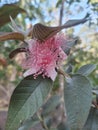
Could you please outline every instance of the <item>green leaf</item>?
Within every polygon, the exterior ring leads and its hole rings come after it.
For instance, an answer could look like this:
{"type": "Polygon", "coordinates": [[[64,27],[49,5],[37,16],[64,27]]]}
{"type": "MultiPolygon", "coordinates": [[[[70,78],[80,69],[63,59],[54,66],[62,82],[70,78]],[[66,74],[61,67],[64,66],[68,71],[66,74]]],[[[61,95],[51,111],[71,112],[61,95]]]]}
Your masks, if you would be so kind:
{"type": "Polygon", "coordinates": [[[78,130],[78,129],[80,130],[84,125],[88,116],[91,105],[92,99],[92,87],[89,80],[84,76],[77,74],[76,74],[71,77],[73,78],[68,78],[65,83],[64,93],[65,107],[67,112],[68,122],[71,129],[72,130],[78,130]]]}
{"type": "Polygon", "coordinates": [[[96,95],[98,95],[98,90],[96,89],[92,90],[92,92],[96,95]]]}
{"type": "MultiPolygon", "coordinates": [[[[42,107],[42,111],[41,116],[44,117],[48,116],[53,110],[60,102],[60,96],[56,95],[53,96],[49,99],[48,100],[42,107]]],[[[36,125],[39,121],[39,119],[36,113],[34,116],[29,119],[26,120],[18,130],[29,130],[32,126],[36,125]]]]}
{"type": "Polygon", "coordinates": [[[67,67],[66,65],[66,68],[65,72],[67,73],[71,73],[73,69],[73,67],[70,63],[67,67]]]}
{"type": "Polygon", "coordinates": [[[82,24],[86,22],[88,20],[89,14],[88,14],[82,19],[77,19],[69,20],[64,24],[65,28],[67,28],[78,25],[78,24],[82,24]]]}
{"type": "Polygon", "coordinates": [[[34,114],[34,116],[26,120],[21,126],[18,130],[30,130],[31,127],[34,126],[39,123],[39,117],[38,119],[37,114],[34,114]]]}
{"type": "Polygon", "coordinates": [[[66,45],[67,43],[66,49],[63,51],[68,55],[69,54],[72,47],[77,44],[77,42],[79,38],[78,37],[73,39],[72,40],[67,42],[66,45]]]}
{"type": "Polygon", "coordinates": [[[39,108],[40,107],[42,106],[48,94],[52,88],[52,80],[48,78],[43,78],[42,76],[38,76],[37,79],[34,79],[33,76],[29,76],[25,78],[24,78],[16,88],[12,95],[9,108],[8,112],[8,116],[6,126],[6,130],[17,130],[21,123],[25,121],[27,119],[31,117],[39,108]]]}
{"type": "Polygon", "coordinates": [[[94,64],[88,64],[83,66],[76,72],[79,74],[81,74],[87,76],[96,69],[96,65],[94,64]]]}
{"type": "Polygon", "coordinates": [[[16,5],[12,4],[8,5],[4,5],[4,6],[0,8],[0,27],[9,22],[10,22],[10,16],[12,16],[12,18],[16,18],[17,14],[27,12],[25,10],[21,8],[16,5]]]}
{"type": "Polygon", "coordinates": [[[97,109],[92,107],[89,114],[88,118],[85,125],[82,130],[98,130],[98,110],[97,109]]]}
{"type": "Polygon", "coordinates": [[[56,95],[53,96],[44,104],[42,108],[43,110],[41,115],[44,117],[50,114],[57,105],[59,105],[60,101],[60,96],[56,95]]]}
{"type": "Polygon", "coordinates": [[[61,5],[62,1],[63,0],[58,0],[56,4],[56,8],[57,8],[61,5]]]}

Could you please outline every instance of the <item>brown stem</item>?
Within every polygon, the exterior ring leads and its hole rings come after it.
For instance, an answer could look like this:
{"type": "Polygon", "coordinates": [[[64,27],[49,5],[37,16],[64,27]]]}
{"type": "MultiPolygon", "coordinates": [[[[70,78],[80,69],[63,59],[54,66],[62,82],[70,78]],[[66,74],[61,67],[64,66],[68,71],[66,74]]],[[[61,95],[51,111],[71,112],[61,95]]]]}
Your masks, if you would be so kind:
{"type": "Polygon", "coordinates": [[[64,8],[64,1],[66,0],[62,0],[60,11],[60,16],[59,21],[59,25],[62,25],[63,14],[64,8]]]}
{"type": "Polygon", "coordinates": [[[45,122],[44,121],[43,117],[38,113],[37,114],[37,115],[43,128],[46,130],[49,130],[45,122]]]}

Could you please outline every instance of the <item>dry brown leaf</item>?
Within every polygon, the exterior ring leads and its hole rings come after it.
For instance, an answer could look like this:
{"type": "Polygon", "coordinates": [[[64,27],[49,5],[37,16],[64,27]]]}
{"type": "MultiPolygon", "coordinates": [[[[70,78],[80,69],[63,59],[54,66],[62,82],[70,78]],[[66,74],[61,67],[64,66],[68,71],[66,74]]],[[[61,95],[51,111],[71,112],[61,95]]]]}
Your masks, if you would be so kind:
{"type": "Polygon", "coordinates": [[[10,22],[10,17],[8,16],[12,16],[13,19],[17,17],[16,16],[20,13],[26,13],[26,11],[25,10],[21,8],[16,5],[12,4],[7,4],[5,5],[0,8],[0,27],[4,25],[9,22],[10,22]]]}
{"type": "Polygon", "coordinates": [[[9,58],[11,59],[17,55],[18,53],[22,52],[26,52],[26,48],[18,48],[14,50],[9,54],[9,58]]]}
{"type": "Polygon", "coordinates": [[[0,65],[5,66],[7,65],[7,61],[5,59],[1,58],[0,59],[0,65]]]}
{"type": "Polygon", "coordinates": [[[23,41],[24,39],[24,35],[20,33],[16,32],[9,32],[11,33],[7,33],[0,35],[0,43],[1,41],[12,40],[19,40],[23,41]]]}
{"type": "Polygon", "coordinates": [[[65,28],[68,28],[79,24],[83,23],[87,21],[87,20],[86,16],[85,18],[78,20],[70,20],[65,23],[65,24],[61,26],[51,27],[40,24],[42,23],[35,24],[32,30],[32,38],[35,38],[42,41],[46,40],[56,34],[60,31],[65,28]]]}

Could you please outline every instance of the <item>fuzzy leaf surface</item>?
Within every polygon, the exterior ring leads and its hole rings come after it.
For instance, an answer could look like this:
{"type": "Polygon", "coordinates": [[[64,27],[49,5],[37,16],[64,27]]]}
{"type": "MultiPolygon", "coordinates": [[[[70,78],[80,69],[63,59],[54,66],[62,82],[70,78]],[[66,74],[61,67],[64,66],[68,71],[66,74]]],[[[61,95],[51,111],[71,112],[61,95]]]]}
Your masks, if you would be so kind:
{"type": "Polygon", "coordinates": [[[87,76],[96,69],[96,65],[94,64],[88,64],[83,66],[76,72],[79,74],[86,75],[87,76]]]}
{"type": "Polygon", "coordinates": [[[72,129],[70,130],[74,130],[78,129],[81,130],[85,123],[87,119],[91,105],[92,99],[92,87],[90,81],[84,76],[78,74],[74,74],[72,77],[67,79],[65,83],[64,93],[65,107],[67,112],[67,116],[69,127],[72,129]]]}
{"type": "Polygon", "coordinates": [[[34,79],[33,76],[29,76],[25,78],[24,78],[16,88],[13,93],[11,99],[8,112],[8,116],[6,126],[6,130],[17,130],[22,122],[23,122],[27,119],[34,115],[35,111],[36,113],[37,111],[43,104],[52,87],[52,81],[48,78],[43,78],[42,76],[38,76],[37,79],[34,79]]]}

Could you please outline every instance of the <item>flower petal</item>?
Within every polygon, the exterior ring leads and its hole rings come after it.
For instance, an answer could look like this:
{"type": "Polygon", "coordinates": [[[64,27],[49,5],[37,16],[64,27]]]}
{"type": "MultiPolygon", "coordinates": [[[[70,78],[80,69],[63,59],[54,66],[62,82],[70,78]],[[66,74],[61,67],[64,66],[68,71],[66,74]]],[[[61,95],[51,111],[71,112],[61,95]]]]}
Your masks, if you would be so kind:
{"type": "Polygon", "coordinates": [[[27,70],[23,75],[25,77],[33,74],[37,72],[38,71],[34,68],[31,68],[27,70]]]}
{"type": "Polygon", "coordinates": [[[55,68],[52,68],[48,70],[48,76],[54,81],[57,75],[57,71],[56,73],[55,68]]]}

